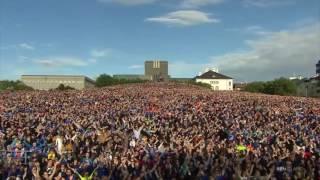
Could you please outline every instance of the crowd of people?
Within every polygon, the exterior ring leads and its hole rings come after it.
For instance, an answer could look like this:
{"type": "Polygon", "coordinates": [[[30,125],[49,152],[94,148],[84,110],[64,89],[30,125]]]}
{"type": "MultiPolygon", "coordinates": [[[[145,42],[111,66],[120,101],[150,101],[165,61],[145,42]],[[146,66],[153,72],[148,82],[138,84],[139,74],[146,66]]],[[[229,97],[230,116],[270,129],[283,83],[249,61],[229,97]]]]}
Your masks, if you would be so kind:
{"type": "Polygon", "coordinates": [[[147,84],[125,85],[79,91],[50,91],[4,92],[0,93],[0,179],[71,180],[112,179],[110,180],[132,179],[154,180],[152,179],[197,179],[204,180],[255,179],[260,180],[269,179],[320,180],[320,99],[274,96],[241,92],[217,92],[190,85],[160,84],[147,84]]]}

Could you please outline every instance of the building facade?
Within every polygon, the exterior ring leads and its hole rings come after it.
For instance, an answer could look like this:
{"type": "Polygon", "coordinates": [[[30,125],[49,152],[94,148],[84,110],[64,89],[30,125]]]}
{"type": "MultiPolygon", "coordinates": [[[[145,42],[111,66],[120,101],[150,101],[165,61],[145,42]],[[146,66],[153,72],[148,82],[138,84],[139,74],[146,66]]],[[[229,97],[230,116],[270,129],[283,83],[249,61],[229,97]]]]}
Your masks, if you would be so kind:
{"type": "Polygon", "coordinates": [[[211,85],[211,89],[212,89],[216,91],[232,91],[233,89],[233,80],[232,78],[210,70],[200,75],[195,77],[195,81],[198,82],[209,84],[211,85]]]}
{"type": "Polygon", "coordinates": [[[21,77],[21,81],[28,86],[32,87],[33,89],[42,90],[48,90],[57,88],[60,84],[64,84],[63,85],[72,87],[76,89],[80,90],[88,88],[91,88],[95,86],[95,82],[89,78],[85,76],[81,76],[63,75],[22,75],[21,77]]]}
{"type": "Polygon", "coordinates": [[[145,76],[149,78],[150,80],[157,81],[164,81],[169,80],[168,67],[168,61],[145,61],[145,76]]]}
{"type": "Polygon", "coordinates": [[[149,78],[144,75],[136,74],[117,74],[112,76],[114,77],[112,78],[119,79],[134,80],[138,80],[136,79],[143,80],[149,80],[149,78]]]}

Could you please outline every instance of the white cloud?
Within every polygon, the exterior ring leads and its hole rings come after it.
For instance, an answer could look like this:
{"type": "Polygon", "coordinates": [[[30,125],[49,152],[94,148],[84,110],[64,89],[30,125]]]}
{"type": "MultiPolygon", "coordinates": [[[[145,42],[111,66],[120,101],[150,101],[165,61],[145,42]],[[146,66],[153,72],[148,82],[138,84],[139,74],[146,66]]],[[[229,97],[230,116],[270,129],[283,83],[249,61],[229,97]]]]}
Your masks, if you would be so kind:
{"type": "Polygon", "coordinates": [[[155,2],[157,0],[97,0],[98,2],[105,3],[116,3],[118,4],[130,6],[135,5],[150,4],[155,2]]]}
{"type": "Polygon", "coordinates": [[[226,30],[229,31],[243,33],[254,35],[267,35],[272,33],[272,32],[260,26],[256,25],[251,25],[253,26],[249,26],[244,28],[230,28],[226,30]]]}
{"type": "Polygon", "coordinates": [[[203,11],[191,10],[182,10],[178,11],[174,11],[162,16],[156,17],[147,18],[146,21],[153,22],[161,23],[169,25],[182,26],[190,26],[202,24],[207,23],[216,23],[221,22],[217,19],[212,17],[211,18],[209,13],[201,12],[203,11]]]}
{"type": "Polygon", "coordinates": [[[103,49],[99,50],[95,49],[90,52],[90,53],[92,57],[97,58],[101,58],[109,56],[111,52],[111,49],[103,49]]]}
{"type": "Polygon", "coordinates": [[[59,67],[74,66],[79,67],[88,65],[86,64],[88,63],[82,60],[82,59],[71,57],[51,57],[49,58],[42,58],[33,60],[34,63],[39,64],[46,67],[59,67]]]}
{"type": "Polygon", "coordinates": [[[320,23],[316,23],[305,27],[288,31],[274,32],[263,36],[257,39],[246,41],[250,49],[249,51],[236,52],[232,52],[219,56],[212,57],[212,66],[218,66],[221,71],[226,74],[232,76],[237,79],[250,81],[255,80],[268,80],[282,76],[286,77],[290,76],[294,73],[309,76],[314,74],[316,61],[320,58],[320,46],[319,42],[320,36],[320,23]]]}
{"type": "Polygon", "coordinates": [[[39,46],[47,48],[51,48],[55,46],[54,45],[53,43],[40,43],[39,46]]]}
{"type": "Polygon", "coordinates": [[[138,69],[143,68],[143,65],[132,65],[127,68],[131,69],[138,69]]]}
{"type": "Polygon", "coordinates": [[[34,50],[35,48],[31,45],[26,43],[22,43],[18,45],[20,46],[18,47],[29,50],[34,50]]]}
{"type": "Polygon", "coordinates": [[[245,29],[248,31],[258,31],[262,29],[264,29],[260,26],[254,25],[253,26],[249,26],[245,29]]]}
{"type": "Polygon", "coordinates": [[[181,4],[181,7],[184,8],[197,8],[202,6],[213,5],[222,3],[226,0],[183,0],[181,4]]]}
{"type": "Polygon", "coordinates": [[[25,56],[18,56],[18,62],[22,63],[26,62],[29,58],[25,56]]]}
{"type": "Polygon", "coordinates": [[[286,5],[294,4],[295,2],[295,0],[243,0],[243,4],[248,7],[250,6],[261,7],[270,7],[286,5]]]}
{"type": "Polygon", "coordinates": [[[3,45],[5,46],[1,46],[0,49],[1,50],[5,50],[17,48],[16,45],[3,45]]]}
{"type": "Polygon", "coordinates": [[[246,34],[247,33],[258,35],[267,35],[272,33],[272,32],[267,30],[264,28],[263,27],[254,25],[255,26],[248,26],[245,30],[246,34]]]}
{"type": "Polygon", "coordinates": [[[97,59],[92,59],[92,58],[87,61],[91,63],[96,63],[97,61],[97,59]]]}

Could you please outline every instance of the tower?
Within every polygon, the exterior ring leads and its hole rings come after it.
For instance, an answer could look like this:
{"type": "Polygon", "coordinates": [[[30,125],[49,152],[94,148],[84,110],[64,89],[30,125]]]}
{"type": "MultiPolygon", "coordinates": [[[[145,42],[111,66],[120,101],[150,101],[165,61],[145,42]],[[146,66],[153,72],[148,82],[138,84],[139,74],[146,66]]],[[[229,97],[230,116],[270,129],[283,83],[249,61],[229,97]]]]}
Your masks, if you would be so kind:
{"type": "Polygon", "coordinates": [[[168,61],[160,61],[154,60],[156,61],[145,61],[145,76],[146,76],[150,78],[150,80],[157,81],[165,81],[169,79],[168,70],[168,61]]]}

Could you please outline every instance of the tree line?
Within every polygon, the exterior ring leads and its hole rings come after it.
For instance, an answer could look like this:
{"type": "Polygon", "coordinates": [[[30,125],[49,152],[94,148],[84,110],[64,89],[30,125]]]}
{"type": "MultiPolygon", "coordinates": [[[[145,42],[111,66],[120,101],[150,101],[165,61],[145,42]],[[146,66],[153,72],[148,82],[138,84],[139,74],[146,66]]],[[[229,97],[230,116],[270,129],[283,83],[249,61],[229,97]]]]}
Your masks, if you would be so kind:
{"type": "MultiPolygon", "coordinates": [[[[305,80],[291,80],[284,78],[281,78],[270,81],[264,82],[253,82],[248,84],[244,89],[244,91],[256,93],[261,93],[275,95],[286,95],[303,96],[307,95],[309,96],[320,97],[320,80],[317,84],[303,81],[305,80]]],[[[143,83],[148,82],[147,80],[135,79],[127,79],[115,78],[107,74],[100,74],[96,79],[96,87],[101,87],[117,85],[124,84],[139,83],[143,83]]],[[[13,81],[5,80],[0,82],[0,91],[5,90],[11,90],[15,91],[20,90],[33,90],[33,88],[26,85],[21,81],[13,81]]],[[[190,80],[183,83],[185,83],[200,86],[206,88],[212,88],[209,84],[202,83],[198,83],[193,80],[190,80]]],[[[72,90],[75,88],[65,85],[61,84],[56,88],[52,90],[58,90],[63,91],[68,90],[72,90]]]]}
{"type": "Polygon", "coordinates": [[[102,74],[97,77],[95,85],[97,86],[95,87],[100,87],[116,85],[124,84],[139,83],[143,83],[147,82],[147,80],[137,79],[129,79],[115,78],[107,74],[102,74]]]}
{"type": "Polygon", "coordinates": [[[15,90],[13,91],[20,90],[33,90],[33,88],[26,85],[22,82],[18,80],[16,81],[2,80],[4,81],[0,81],[0,91],[5,90],[15,90]]]}
{"type": "Polygon", "coordinates": [[[320,81],[316,84],[302,80],[291,80],[284,78],[280,78],[271,81],[263,82],[254,82],[247,84],[247,85],[244,89],[244,91],[252,92],[257,93],[261,93],[275,95],[282,95],[289,96],[287,95],[300,96],[305,96],[308,90],[310,93],[312,89],[316,89],[314,93],[308,95],[311,96],[318,96],[320,92],[320,81]]]}

